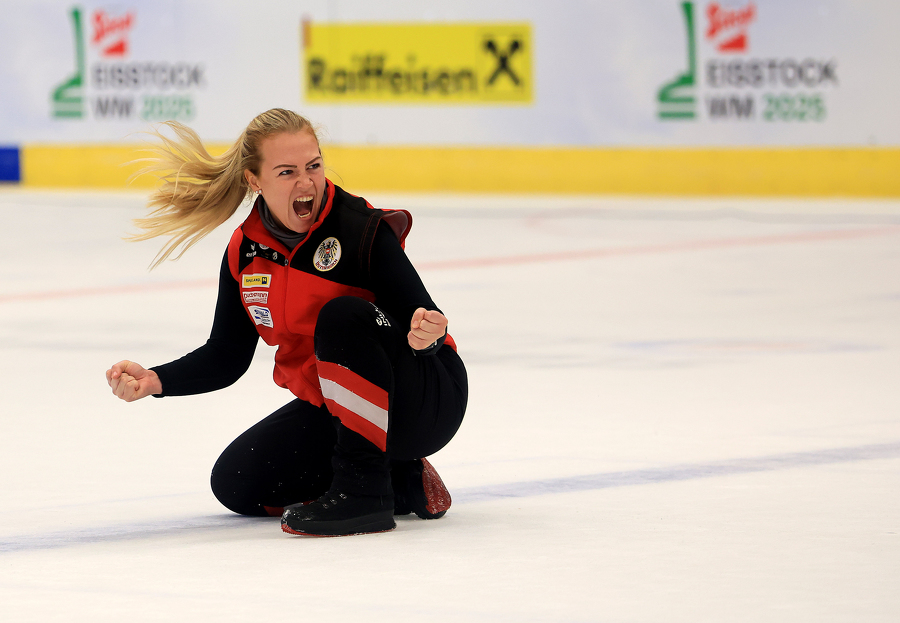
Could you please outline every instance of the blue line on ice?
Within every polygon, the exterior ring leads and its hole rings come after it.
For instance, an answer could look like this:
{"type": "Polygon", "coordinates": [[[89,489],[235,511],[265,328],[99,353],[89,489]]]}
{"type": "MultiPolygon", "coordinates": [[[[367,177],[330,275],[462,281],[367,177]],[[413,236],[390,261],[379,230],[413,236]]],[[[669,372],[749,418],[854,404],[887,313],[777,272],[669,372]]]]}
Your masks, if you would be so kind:
{"type": "MultiPolygon", "coordinates": [[[[900,457],[900,442],[888,443],[726,460],[620,472],[612,472],[465,488],[453,491],[453,503],[465,504],[513,498],[532,497],[542,495],[588,491],[619,487],[654,484],[818,466],[865,460],[892,459],[900,457]]],[[[0,542],[0,554],[51,549],[79,545],[201,533],[213,529],[219,530],[250,527],[259,522],[272,522],[273,518],[246,518],[228,514],[222,515],[180,518],[146,523],[78,529],[5,537],[0,542]]]]}
{"type": "Polygon", "coordinates": [[[761,457],[723,460],[708,463],[680,465],[631,471],[602,473],[460,489],[452,492],[454,502],[463,503],[479,502],[507,498],[530,497],[540,495],[576,492],[627,486],[673,482],[703,478],[744,474],[856,461],[895,458],[900,457],[900,442],[773,455],[761,457]]]}

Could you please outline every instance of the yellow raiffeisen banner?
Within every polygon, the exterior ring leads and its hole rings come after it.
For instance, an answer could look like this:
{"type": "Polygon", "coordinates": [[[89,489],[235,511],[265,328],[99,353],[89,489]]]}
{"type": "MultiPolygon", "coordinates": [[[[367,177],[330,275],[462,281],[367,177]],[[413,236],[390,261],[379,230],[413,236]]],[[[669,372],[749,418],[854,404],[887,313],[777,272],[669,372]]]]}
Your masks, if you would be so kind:
{"type": "Polygon", "coordinates": [[[533,99],[532,50],[531,26],[527,23],[410,23],[394,24],[372,23],[304,23],[302,27],[303,63],[306,71],[304,93],[306,102],[317,104],[352,103],[451,104],[531,103],[533,99]]]}

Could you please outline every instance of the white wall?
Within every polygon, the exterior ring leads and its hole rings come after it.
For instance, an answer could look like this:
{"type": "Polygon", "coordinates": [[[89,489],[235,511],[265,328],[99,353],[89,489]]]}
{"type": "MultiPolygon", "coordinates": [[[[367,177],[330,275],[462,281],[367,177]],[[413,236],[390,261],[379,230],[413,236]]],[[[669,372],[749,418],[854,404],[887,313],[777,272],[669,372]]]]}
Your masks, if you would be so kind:
{"type": "MultiPolygon", "coordinates": [[[[893,104],[900,99],[900,83],[890,61],[900,57],[900,5],[894,0],[753,0],[754,17],[744,29],[748,48],[740,53],[719,52],[707,36],[709,0],[694,1],[697,66],[694,120],[660,120],[658,90],[687,69],[687,35],[680,2],[672,0],[634,0],[627,2],[517,0],[456,0],[452,3],[403,0],[333,0],[329,2],[205,0],[126,1],[113,4],[83,2],[87,81],[83,91],[87,112],[83,119],[54,119],[51,95],[76,69],[74,33],[69,14],[73,3],[57,1],[28,2],[1,0],[0,5],[0,144],[114,142],[128,140],[151,124],[142,118],[145,97],[178,95],[189,99],[192,112],[189,122],[207,141],[232,141],[253,115],[274,105],[298,109],[326,127],[328,140],[340,143],[574,146],[900,145],[900,123],[893,104]],[[533,102],[525,105],[311,105],[304,102],[300,22],[305,15],[314,22],[530,22],[533,36],[533,102]],[[178,91],[152,83],[136,89],[101,89],[92,77],[95,69],[113,63],[186,65],[201,69],[202,83],[178,91]],[[710,63],[775,63],[789,68],[808,60],[829,72],[824,83],[792,85],[766,77],[762,85],[713,86],[706,71],[710,63]],[[131,27],[124,29],[128,52],[118,59],[103,58],[102,46],[112,40],[93,42],[93,17],[101,11],[113,18],[133,15],[131,27]],[[775,97],[784,95],[819,119],[766,120],[775,97]],[[99,115],[97,105],[114,97],[135,100],[129,117],[99,115]],[[710,116],[713,103],[726,117],[710,116]],[[750,110],[750,119],[736,114],[750,110]]],[[[748,0],[725,5],[732,9],[747,9],[748,0]]]]}

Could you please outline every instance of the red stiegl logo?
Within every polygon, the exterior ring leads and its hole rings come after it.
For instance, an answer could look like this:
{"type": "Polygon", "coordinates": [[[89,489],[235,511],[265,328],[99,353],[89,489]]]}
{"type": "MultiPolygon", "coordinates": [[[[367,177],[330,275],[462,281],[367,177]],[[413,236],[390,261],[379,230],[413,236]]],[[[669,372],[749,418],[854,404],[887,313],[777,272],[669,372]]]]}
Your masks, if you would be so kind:
{"type": "Polygon", "coordinates": [[[124,57],[128,52],[128,36],[134,24],[135,19],[134,14],[130,12],[120,16],[111,16],[102,9],[94,12],[92,19],[93,34],[91,43],[100,47],[102,56],[107,57],[124,57]]]}
{"type": "Polygon", "coordinates": [[[706,13],[708,20],[708,27],[706,33],[706,38],[715,45],[717,50],[721,52],[741,53],[746,52],[748,47],[747,28],[756,18],[756,5],[751,1],[745,7],[733,9],[723,7],[716,2],[710,3],[707,7],[706,13]]]}

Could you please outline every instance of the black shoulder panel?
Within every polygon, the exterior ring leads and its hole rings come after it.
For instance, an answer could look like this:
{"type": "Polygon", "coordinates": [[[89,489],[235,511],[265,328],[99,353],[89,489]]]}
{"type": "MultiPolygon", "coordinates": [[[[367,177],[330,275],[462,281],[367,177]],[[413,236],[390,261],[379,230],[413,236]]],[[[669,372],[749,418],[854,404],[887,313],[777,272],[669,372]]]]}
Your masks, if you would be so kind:
{"type": "Polygon", "coordinates": [[[249,238],[244,234],[239,250],[239,273],[257,257],[265,259],[282,266],[287,265],[287,256],[271,248],[254,241],[249,238]]]}

